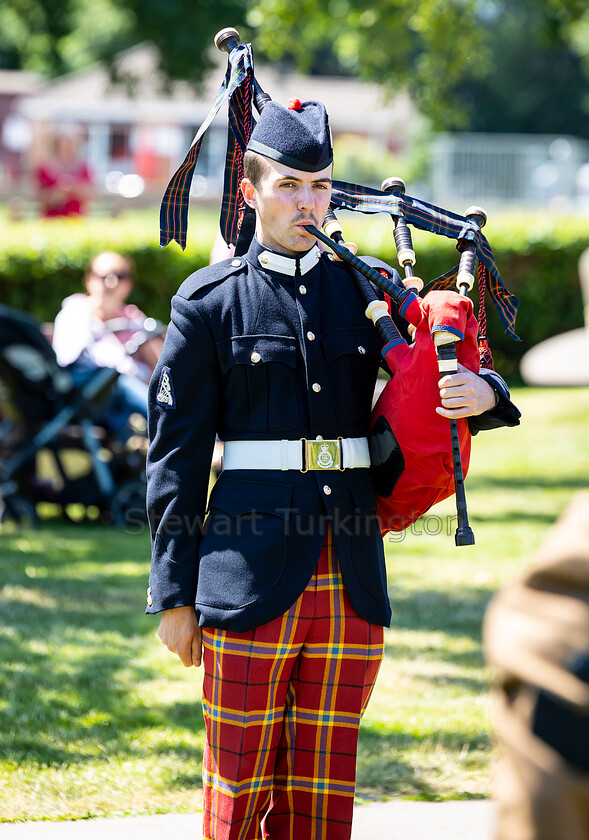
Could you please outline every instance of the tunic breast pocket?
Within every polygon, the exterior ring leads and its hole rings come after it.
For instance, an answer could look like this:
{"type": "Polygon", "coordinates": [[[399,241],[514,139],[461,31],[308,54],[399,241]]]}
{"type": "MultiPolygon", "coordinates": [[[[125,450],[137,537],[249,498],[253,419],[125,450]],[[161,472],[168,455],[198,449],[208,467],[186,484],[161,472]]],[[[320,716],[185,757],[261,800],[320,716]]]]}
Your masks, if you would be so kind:
{"type": "Polygon", "coordinates": [[[296,428],[299,420],[296,393],[296,376],[297,342],[294,337],[276,335],[249,335],[245,336],[235,336],[218,344],[219,357],[225,381],[222,410],[224,427],[229,430],[240,431],[284,431],[296,428]]]}
{"type": "Polygon", "coordinates": [[[323,353],[329,368],[336,413],[339,420],[344,423],[368,423],[380,356],[380,349],[376,330],[369,328],[363,328],[338,330],[323,336],[322,341],[323,353]]]}

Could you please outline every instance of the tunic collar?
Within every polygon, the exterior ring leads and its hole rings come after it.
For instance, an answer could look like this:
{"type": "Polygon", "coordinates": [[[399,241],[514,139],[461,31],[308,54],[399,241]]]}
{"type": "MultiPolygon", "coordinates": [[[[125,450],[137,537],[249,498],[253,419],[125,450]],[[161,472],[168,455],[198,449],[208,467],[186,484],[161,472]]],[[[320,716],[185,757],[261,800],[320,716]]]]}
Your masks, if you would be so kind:
{"type": "Polygon", "coordinates": [[[321,252],[316,244],[301,256],[289,256],[277,253],[263,248],[258,241],[254,238],[248,256],[252,262],[256,263],[263,269],[292,277],[296,275],[305,275],[316,266],[321,256],[321,252]]]}

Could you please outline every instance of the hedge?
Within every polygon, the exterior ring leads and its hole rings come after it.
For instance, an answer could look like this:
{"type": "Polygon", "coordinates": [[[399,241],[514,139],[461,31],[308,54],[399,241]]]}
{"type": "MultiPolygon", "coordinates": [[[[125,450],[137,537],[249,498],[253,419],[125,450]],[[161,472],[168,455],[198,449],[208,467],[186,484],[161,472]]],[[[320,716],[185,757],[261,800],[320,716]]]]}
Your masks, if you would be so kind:
{"type": "Polygon", "coordinates": [[[123,217],[32,221],[5,223],[5,234],[0,243],[0,300],[7,305],[27,310],[43,321],[53,320],[66,296],[81,290],[84,270],[91,258],[101,251],[116,250],[131,256],[136,264],[136,282],[130,299],[148,314],[167,322],[170,309],[170,298],[186,276],[207,263],[216,227],[215,219],[208,213],[195,213],[192,218],[189,244],[184,252],[174,243],[163,249],[159,249],[157,210],[149,212],[137,212],[123,217]]]}
{"type": "MultiPolygon", "coordinates": [[[[62,299],[80,289],[84,268],[91,257],[102,250],[113,249],[131,255],[137,266],[137,280],[131,299],[145,312],[164,321],[168,319],[170,298],[185,277],[206,264],[217,226],[217,214],[191,208],[189,240],[185,253],[174,243],[163,249],[159,249],[157,211],[143,211],[117,218],[79,220],[6,222],[0,248],[0,300],[7,305],[29,311],[43,321],[51,321],[59,310],[62,299]]],[[[589,221],[582,218],[525,214],[493,217],[485,231],[493,248],[498,266],[506,284],[521,302],[516,329],[522,340],[516,343],[506,336],[492,305],[487,304],[489,336],[497,367],[508,378],[517,380],[519,359],[527,349],[545,338],[583,325],[583,308],[578,275],[578,261],[583,250],[589,246],[589,221]]],[[[360,243],[360,253],[370,253],[394,264],[392,226],[388,218],[341,214],[347,237],[360,243]]],[[[454,242],[417,231],[414,237],[417,259],[416,272],[426,281],[444,272],[458,261],[454,242]]]]}

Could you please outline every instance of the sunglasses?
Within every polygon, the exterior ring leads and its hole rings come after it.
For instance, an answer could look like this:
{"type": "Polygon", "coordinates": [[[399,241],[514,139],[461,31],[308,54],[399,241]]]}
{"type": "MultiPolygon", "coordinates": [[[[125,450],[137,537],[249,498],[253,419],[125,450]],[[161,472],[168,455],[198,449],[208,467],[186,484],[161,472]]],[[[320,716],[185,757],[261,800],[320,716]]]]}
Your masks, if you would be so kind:
{"type": "Polygon", "coordinates": [[[115,278],[119,281],[133,279],[132,273],[128,271],[113,271],[103,275],[92,271],[93,276],[105,282],[110,278],[115,278]]]}

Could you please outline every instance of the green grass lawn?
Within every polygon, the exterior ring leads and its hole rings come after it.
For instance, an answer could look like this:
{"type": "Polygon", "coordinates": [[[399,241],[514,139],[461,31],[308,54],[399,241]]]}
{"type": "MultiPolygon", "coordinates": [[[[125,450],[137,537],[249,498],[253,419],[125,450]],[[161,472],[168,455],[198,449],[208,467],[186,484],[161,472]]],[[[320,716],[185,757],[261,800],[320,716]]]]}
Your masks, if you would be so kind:
{"type": "MultiPolygon", "coordinates": [[[[192,810],[200,805],[200,774],[204,735],[200,701],[201,671],[183,668],[155,637],[157,620],[143,615],[149,558],[147,534],[129,536],[110,527],[48,523],[35,531],[6,530],[0,534],[0,820],[76,818],[97,815],[192,810]]],[[[520,428],[482,434],[475,438],[467,491],[476,547],[455,548],[452,500],[442,504],[409,533],[386,540],[393,615],[384,664],[359,737],[358,798],[396,797],[433,799],[487,796],[493,752],[490,719],[489,676],[481,654],[481,618],[492,592],[526,566],[550,525],[578,489],[589,486],[589,390],[518,390],[516,400],[525,414],[520,428]]]]}

